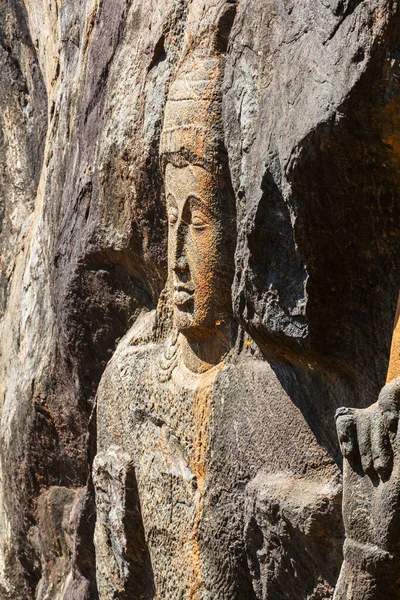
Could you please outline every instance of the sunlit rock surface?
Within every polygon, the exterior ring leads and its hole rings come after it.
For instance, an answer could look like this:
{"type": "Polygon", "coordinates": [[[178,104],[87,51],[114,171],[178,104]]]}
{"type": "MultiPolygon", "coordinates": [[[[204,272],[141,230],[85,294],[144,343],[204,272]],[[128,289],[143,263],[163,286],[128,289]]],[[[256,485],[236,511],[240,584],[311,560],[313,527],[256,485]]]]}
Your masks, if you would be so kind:
{"type": "Polygon", "coordinates": [[[338,406],[366,407],[374,403],[385,380],[400,278],[399,161],[400,8],[395,0],[191,0],[48,0],[0,0],[0,600],[122,599],[299,600],[332,598],[341,565],[344,534],[340,516],[341,455],[333,422],[338,406]],[[182,344],[174,334],[171,297],[164,291],[168,278],[168,209],[161,140],[167,98],[181,66],[200,43],[218,55],[218,125],[219,145],[223,147],[224,177],[233,200],[235,225],[219,214],[219,225],[235,235],[229,261],[232,328],[226,353],[199,382],[180,360],[182,344]]]}

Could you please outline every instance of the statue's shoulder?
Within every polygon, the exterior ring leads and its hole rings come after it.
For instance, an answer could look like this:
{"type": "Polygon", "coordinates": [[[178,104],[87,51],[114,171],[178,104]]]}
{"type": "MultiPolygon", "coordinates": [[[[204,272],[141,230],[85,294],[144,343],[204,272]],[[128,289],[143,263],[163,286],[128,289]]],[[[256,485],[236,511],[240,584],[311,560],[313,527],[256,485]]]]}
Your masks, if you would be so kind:
{"type": "Polygon", "coordinates": [[[140,380],[146,365],[149,363],[148,359],[149,355],[153,356],[157,353],[158,345],[155,341],[154,337],[154,328],[156,316],[156,311],[142,313],[129,330],[119,342],[103,373],[97,393],[99,403],[103,396],[107,397],[117,395],[123,398],[126,392],[128,382],[130,387],[131,383],[140,380]]]}
{"type": "Polygon", "coordinates": [[[119,342],[111,361],[120,363],[124,358],[134,354],[136,355],[144,354],[156,347],[155,332],[156,310],[141,313],[132,326],[119,342]]]}
{"type": "Polygon", "coordinates": [[[98,420],[98,448],[105,448],[113,444],[119,445],[126,425],[129,421],[129,407],[132,399],[142,393],[146,385],[146,369],[149,363],[149,355],[153,356],[157,345],[154,341],[155,310],[141,314],[123,338],[119,342],[102,375],[97,391],[96,397],[98,420]]]}
{"type": "Polygon", "coordinates": [[[125,369],[127,364],[131,367],[136,364],[138,359],[146,355],[150,352],[155,352],[156,346],[154,331],[154,327],[156,318],[156,311],[154,310],[149,312],[145,312],[139,315],[135,322],[125,335],[119,341],[113,354],[106,367],[103,377],[108,375],[115,370],[120,371],[125,369]]]}
{"type": "Polygon", "coordinates": [[[142,312],[138,317],[135,322],[118,344],[121,348],[142,347],[154,343],[154,338],[156,315],[156,310],[142,312]]]}

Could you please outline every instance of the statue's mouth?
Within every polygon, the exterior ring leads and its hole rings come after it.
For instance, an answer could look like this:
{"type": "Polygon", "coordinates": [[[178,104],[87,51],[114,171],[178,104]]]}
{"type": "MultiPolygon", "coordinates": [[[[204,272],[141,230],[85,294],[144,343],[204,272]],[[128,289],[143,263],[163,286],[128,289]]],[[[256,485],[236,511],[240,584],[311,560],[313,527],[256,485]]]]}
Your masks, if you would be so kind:
{"type": "Polygon", "coordinates": [[[193,303],[194,290],[193,286],[186,284],[176,284],[174,287],[174,301],[175,305],[179,308],[184,308],[189,304],[193,303]]]}

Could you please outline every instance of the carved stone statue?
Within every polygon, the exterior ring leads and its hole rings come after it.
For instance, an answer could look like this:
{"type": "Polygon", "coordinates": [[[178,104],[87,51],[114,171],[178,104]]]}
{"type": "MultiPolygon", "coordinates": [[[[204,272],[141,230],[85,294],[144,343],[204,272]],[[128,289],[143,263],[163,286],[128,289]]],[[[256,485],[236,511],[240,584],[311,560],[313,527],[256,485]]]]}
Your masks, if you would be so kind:
{"type": "Polygon", "coordinates": [[[377,403],[366,409],[339,409],[337,413],[337,430],[344,459],[343,488],[343,513],[346,536],[344,548],[344,560],[334,598],[338,600],[378,599],[393,600],[400,598],[400,580],[399,576],[400,560],[400,510],[399,436],[398,427],[400,400],[400,377],[389,382],[382,390],[377,403]]]}
{"type": "Polygon", "coordinates": [[[300,598],[319,599],[331,597],[341,561],[340,472],[334,461],[318,442],[303,415],[285,393],[273,369],[233,319],[231,295],[235,242],[235,205],[224,146],[221,115],[224,55],[209,39],[188,50],[171,85],[166,106],[161,143],[161,155],[169,224],[168,257],[168,280],[155,312],[144,314],[121,341],[102,378],[97,395],[98,427],[98,451],[93,470],[97,510],[95,541],[101,598],[211,599],[218,600],[280,598],[300,598]]]}

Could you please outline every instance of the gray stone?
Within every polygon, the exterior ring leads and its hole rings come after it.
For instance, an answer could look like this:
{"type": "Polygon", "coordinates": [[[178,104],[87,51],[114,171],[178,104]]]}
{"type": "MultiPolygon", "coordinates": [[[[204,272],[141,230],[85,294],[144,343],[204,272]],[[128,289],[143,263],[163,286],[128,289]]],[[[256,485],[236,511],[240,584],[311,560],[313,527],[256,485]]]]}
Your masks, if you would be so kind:
{"type": "MultiPolygon", "coordinates": [[[[399,7],[395,0],[242,0],[238,2],[218,0],[98,0],[73,1],[1,0],[0,15],[0,598],[7,600],[51,599],[78,600],[101,597],[176,598],[282,599],[331,598],[340,569],[340,540],[345,539],[339,520],[338,479],[342,464],[332,419],[338,406],[352,406],[364,423],[369,419],[385,380],[399,281],[399,7]],[[214,292],[224,298],[219,333],[201,361],[212,366],[197,377],[186,371],[180,353],[190,353],[173,325],[167,254],[169,221],[162,130],[172,86],[187,57],[201,46],[217,65],[218,99],[208,110],[189,113],[194,123],[202,113],[208,134],[218,146],[216,168],[228,209],[217,213],[216,249],[225,257],[214,292]],[[97,576],[94,539],[96,514],[94,486],[98,488],[98,552],[105,560],[97,576]],[[108,497],[120,508],[120,523],[107,508],[108,497]],[[114,536],[114,547],[101,540],[106,531],[114,536]],[[90,474],[97,451],[95,482],[90,474]]],[[[358,573],[345,561],[340,581],[353,586],[346,596],[374,593],[370,565],[380,563],[380,597],[399,596],[384,561],[394,556],[392,547],[381,546],[385,524],[358,573]]],[[[345,479],[371,501],[381,488],[352,470],[345,459],[345,479]]],[[[195,165],[210,173],[210,156],[195,165]]],[[[345,556],[359,556],[346,542],[345,556]]],[[[210,298],[205,282],[203,309],[210,298]]]]}

